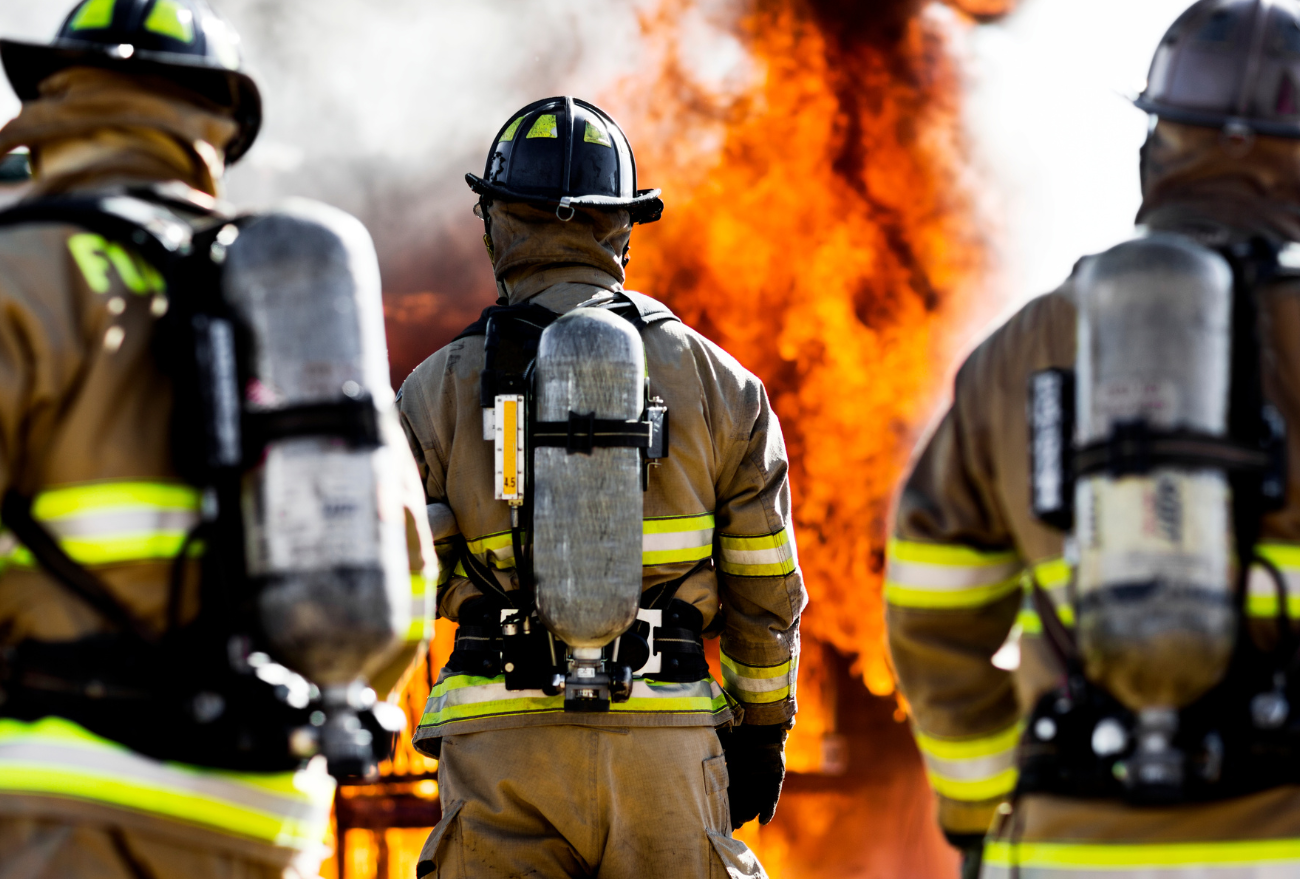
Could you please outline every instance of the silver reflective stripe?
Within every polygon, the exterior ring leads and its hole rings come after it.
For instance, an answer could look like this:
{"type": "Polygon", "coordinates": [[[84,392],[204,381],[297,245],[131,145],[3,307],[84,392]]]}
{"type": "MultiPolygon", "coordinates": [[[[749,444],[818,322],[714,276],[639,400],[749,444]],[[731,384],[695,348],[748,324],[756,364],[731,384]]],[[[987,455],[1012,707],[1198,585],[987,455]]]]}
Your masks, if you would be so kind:
{"type": "Polygon", "coordinates": [[[199,514],[193,511],[173,510],[137,510],[110,510],[102,512],[77,514],[62,518],[47,520],[44,524],[50,532],[59,537],[99,537],[111,535],[140,534],[159,532],[187,532],[199,523],[199,514]]]}
{"type": "Polygon", "coordinates": [[[975,586],[996,584],[1016,576],[1024,566],[1018,561],[974,567],[901,561],[892,557],[888,563],[888,579],[894,584],[933,591],[966,589],[975,586]]]}
{"type": "Polygon", "coordinates": [[[692,549],[712,545],[713,537],[713,528],[694,531],[643,533],[643,552],[655,552],[692,549]]]}
{"type": "Polygon", "coordinates": [[[1246,865],[1154,867],[1147,866],[1092,868],[1083,867],[1009,866],[984,862],[980,879],[1295,879],[1300,876],[1300,861],[1285,863],[1246,865]]]}
{"type": "Polygon", "coordinates": [[[928,753],[922,753],[928,770],[948,780],[963,782],[985,781],[1016,766],[1016,750],[1008,751],[977,758],[952,760],[940,758],[928,753]]]}

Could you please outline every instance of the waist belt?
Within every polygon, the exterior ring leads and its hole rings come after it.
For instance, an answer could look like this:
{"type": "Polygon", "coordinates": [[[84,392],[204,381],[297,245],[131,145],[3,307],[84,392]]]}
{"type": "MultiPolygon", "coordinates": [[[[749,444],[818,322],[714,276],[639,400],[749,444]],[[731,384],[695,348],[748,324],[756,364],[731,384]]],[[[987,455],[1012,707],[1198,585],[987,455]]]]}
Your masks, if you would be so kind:
{"type": "Polygon", "coordinates": [[[228,654],[223,645],[200,649],[206,640],[183,630],[162,644],[145,645],[135,639],[109,635],[62,643],[23,642],[0,653],[0,717],[29,722],[53,716],[73,721],[91,732],[153,759],[248,772],[281,772],[298,768],[303,760],[294,754],[295,741],[313,744],[309,684],[286,669],[268,662],[239,671],[223,661],[228,654]]]}
{"type": "MultiPolygon", "coordinates": [[[[553,689],[553,675],[563,674],[569,648],[546,631],[535,613],[524,614],[506,610],[502,626],[459,625],[454,650],[447,664],[452,671],[486,677],[505,674],[507,689],[553,689]]],[[[708,676],[700,625],[692,617],[703,621],[699,611],[686,602],[674,598],[665,609],[641,608],[637,620],[629,630],[605,648],[604,657],[609,662],[629,666],[635,676],[660,681],[682,683],[694,682],[708,676]]]]}

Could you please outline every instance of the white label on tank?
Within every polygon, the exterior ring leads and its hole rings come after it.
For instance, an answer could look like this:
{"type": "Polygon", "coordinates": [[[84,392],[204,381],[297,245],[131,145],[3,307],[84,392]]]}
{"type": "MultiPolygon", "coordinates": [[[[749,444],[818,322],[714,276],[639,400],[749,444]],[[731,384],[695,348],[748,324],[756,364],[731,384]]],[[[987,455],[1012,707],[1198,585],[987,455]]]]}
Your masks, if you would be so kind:
{"type": "Polygon", "coordinates": [[[498,395],[495,399],[494,424],[495,462],[495,497],[499,500],[518,500],[523,498],[525,408],[523,395],[498,395]]]}
{"type": "MultiPolygon", "coordinates": [[[[318,440],[277,443],[268,450],[261,472],[260,508],[250,525],[248,562],[251,574],[257,575],[296,570],[315,570],[343,565],[369,566],[380,562],[379,501],[373,452],[333,448],[318,440]]],[[[258,473],[249,476],[256,481],[258,473]]]]}
{"type": "Polygon", "coordinates": [[[1142,418],[1154,427],[1173,427],[1179,416],[1179,390],[1172,381],[1166,380],[1147,381],[1119,379],[1102,382],[1095,392],[1092,408],[1100,423],[1092,425],[1094,429],[1105,428],[1117,422],[1131,421],[1142,418]]]}
{"type": "Polygon", "coordinates": [[[1213,591],[1228,591],[1232,581],[1232,536],[1230,528],[1230,490],[1221,472],[1190,473],[1159,469],[1149,475],[1118,478],[1096,477],[1080,480],[1077,493],[1076,522],[1079,557],[1078,590],[1082,593],[1112,585],[1160,580],[1201,587],[1213,591]]]}

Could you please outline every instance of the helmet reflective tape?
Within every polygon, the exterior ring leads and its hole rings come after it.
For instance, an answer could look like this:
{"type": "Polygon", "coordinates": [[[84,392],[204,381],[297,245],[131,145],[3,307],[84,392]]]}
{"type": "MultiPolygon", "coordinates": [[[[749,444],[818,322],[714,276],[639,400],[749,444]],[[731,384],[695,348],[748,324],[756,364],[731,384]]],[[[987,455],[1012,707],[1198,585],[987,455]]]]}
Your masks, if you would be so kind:
{"type": "MultiPolygon", "coordinates": [[[[86,565],[99,565],[171,559],[180,553],[190,532],[199,523],[200,495],[196,489],[180,483],[121,481],[68,486],[41,492],[34,498],[32,516],[46,527],[73,560],[86,565]]],[[[34,568],[36,564],[30,553],[5,531],[2,561],[19,567],[34,568]]]]}
{"type": "Polygon", "coordinates": [[[98,803],[194,825],[210,830],[279,846],[300,849],[321,845],[328,823],[335,784],[324,772],[302,771],[291,773],[236,773],[151,760],[62,718],[48,717],[31,723],[0,718],[0,796],[33,795],[98,803]]]}
{"type": "Polygon", "coordinates": [[[506,142],[513,141],[514,137],[522,122],[524,117],[520,116],[515,119],[505,130],[499,139],[506,142]]]}
{"type": "Polygon", "coordinates": [[[195,38],[194,19],[193,12],[174,0],[156,0],[154,5],[144,24],[145,29],[185,43],[193,43],[195,38]]]}
{"type": "Polygon", "coordinates": [[[557,120],[555,114],[542,114],[537,117],[527,134],[525,138],[558,138],[557,120]]]}
{"type": "Polygon", "coordinates": [[[86,0],[74,14],[68,26],[71,31],[102,29],[109,27],[112,22],[116,0],[86,0]]]}
{"type": "Polygon", "coordinates": [[[612,143],[607,133],[602,127],[598,127],[592,120],[588,119],[585,124],[584,142],[597,144],[612,148],[612,143]]]}

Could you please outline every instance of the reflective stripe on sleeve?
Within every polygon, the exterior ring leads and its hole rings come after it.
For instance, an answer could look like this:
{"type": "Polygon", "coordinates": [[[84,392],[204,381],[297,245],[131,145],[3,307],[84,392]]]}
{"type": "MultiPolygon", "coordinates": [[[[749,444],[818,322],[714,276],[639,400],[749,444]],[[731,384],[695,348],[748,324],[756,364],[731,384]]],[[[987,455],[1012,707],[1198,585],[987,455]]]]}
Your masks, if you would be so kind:
{"type": "MultiPolygon", "coordinates": [[[[1062,557],[1057,557],[1032,565],[1030,573],[1051,598],[1056,608],[1058,617],[1064,625],[1071,627],[1075,625],[1074,608],[1070,601],[1067,588],[1072,578],[1072,570],[1062,557]]],[[[1031,584],[1027,578],[1024,587],[1024,599],[1022,608],[1019,612],[1017,622],[1021,627],[1023,633],[1031,635],[1042,635],[1042,622],[1033,602],[1031,584]]]]}
{"type": "Polygon", "coordinates": [[[897,607],[931,609],[950,609],[984,606],[1014,592],[1019,588],[1023,565],[1015,551],[983,552],[963,545],[947,544],[931,544],[895,539],[888,543],[885,594],[887,602],[897,607]]]}
{"type": "Polygon", "coordinates": [[[643,521],[643,566],[698,561],[712,556],[715,519],[711,513],[690,516],[647,518],[643,521]]]}
{"type": "Polygon", "coordinates": [[[276,845],[299,849],[322,844],[335,786],[324,772],[237,773],[155,761],[93,734],[65,719],[50,717],[32,723],[0,718],[0,796],[23,794],[96,802],[276,845]]]}
{"type": "Polygon", "coordinates": [[[721,651],[721,664],[725,690],[738,700],[750,703],[771,703],[781,701],[790,697],[797,673],[797,657],[778,665],[767,667],[745,665],[721,651]]]}
{"type": "Polygon", "coordinates": [[[747,537],[724,534],[720,536],[721,559],[720,567],[723,572],[735,576],[758,577],[783,577],[793,572],[797,565],[794,540],[791,529],[787,527],[776,533],[753,537],[747,537]]]}
{"type": "MultiPolygon", "coordinates": [[[[61,487],[40,492],[33,501],[32,515],[55,536],[66,553],[75,561],[89,566],[173,558],[180,552],[189,533],[199,521],[201,496],[197,489],[179,482],[113,481],[61,487]]],[[[28,550],[8,535],[8,546],[3,558],[7,563],[22,567],[35,567],[35,561],[28,550]]]]}
{"type": "Polygon", "coordinates": [[[925,762],[929,779],[935,792],[950,799],[969,802],[983,802],[1008,795],[1014,788],[1017,780],[1016,751],[1024,725],[1018,723],[990,735],[960,739],[936,738],[917,731],[916,740],[925,762]]]}
{"type": "Polygon", "coordinates": [[[1121,875],[1116,871],[1132,871],[1147,879],[1260,879],[1279,879],[1300,875],[1300,839],[1245,840],[1152,844],[1015,842],[989,840],[985,847],[983,876],[1003,878],[1017,875],[1023,879],[1099,879],[1121,875]]]}
{"type": "MultiPolygon", "coordinates": [[[[506,690],[503,675],[492,678],[453,674],[438,683],[430,693],[420,724],[421,729],[443,729],[456,722],[531,714],[564,713],[564,695],[547,696],[542,690],[506,690]]],[[[727,710],[727,703],[721,689],[710,679],[687,683],[658,682],[635,678],[629,701],[610,704],[610,714],[685,713],[717,715],[727,710]]]]}
{"type": "MultiPolygon", "coordinates": [[[[1300,614],[1300,545],[1280,542],[1262,542],[1256,545],[1256,552],[1278,568],[1286,585],[1288,615],[1294,621],[1300,614]]],[[[1278,615],[1278,590],[1274,579],[1265,568],[1255,564],[1249,573],[1246,609],[1250,617],[1273,618],[1278,615]]]]}
{"type": "Polygon", "coordinates": [[[503,531],[490,534],[471,540],[467,541],[469,552],[477,556],[483,556],[495,567],[499,570],[506,570],[514,567],[514,554],[512,536],[511,531],[503,531]]]}

